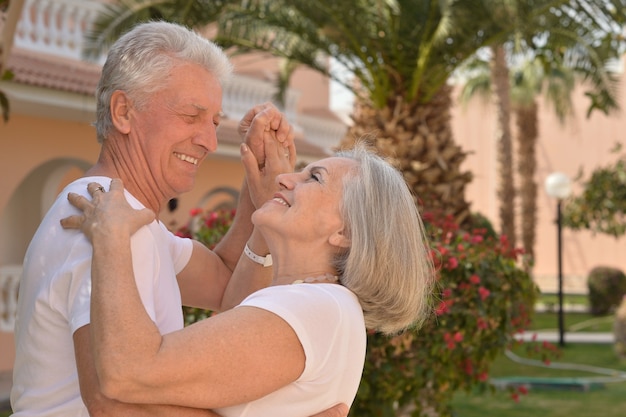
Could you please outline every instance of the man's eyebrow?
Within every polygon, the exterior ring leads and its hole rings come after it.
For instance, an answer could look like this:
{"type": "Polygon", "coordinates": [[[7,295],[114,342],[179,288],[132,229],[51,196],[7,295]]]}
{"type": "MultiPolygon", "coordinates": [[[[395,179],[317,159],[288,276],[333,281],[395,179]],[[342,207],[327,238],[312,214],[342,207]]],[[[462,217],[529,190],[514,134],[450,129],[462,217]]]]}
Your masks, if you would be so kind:
{"type": "Polygon", "coordinates": [[[207,107],[197,104],[191,104],[192,106],[201,111],[207,111],[208,109],[207,107]]]}

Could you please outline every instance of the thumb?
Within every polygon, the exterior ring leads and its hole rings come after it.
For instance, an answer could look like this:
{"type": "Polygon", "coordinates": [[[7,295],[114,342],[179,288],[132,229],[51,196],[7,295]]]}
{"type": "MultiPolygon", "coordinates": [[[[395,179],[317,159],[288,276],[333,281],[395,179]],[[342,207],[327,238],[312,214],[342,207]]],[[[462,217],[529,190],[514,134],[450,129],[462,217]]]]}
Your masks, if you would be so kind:
{"type": "Polygon", "coordinates": [[[246,175],[249,180],[258,181],[259,175],[260,175],[258,162],[255,156],[249,147],[246,143],[242,143],[240,147],[240,151],[242,163],[244,167],[246,175]]]}
{"type": "Polygon", "coordinates": [[[138,218],[142,225],[146,225],[152,222],[156,219],[156,217],[155,213],[151,209],[145,208],[140,210],[139,209],[139,214],[138,218]]]}

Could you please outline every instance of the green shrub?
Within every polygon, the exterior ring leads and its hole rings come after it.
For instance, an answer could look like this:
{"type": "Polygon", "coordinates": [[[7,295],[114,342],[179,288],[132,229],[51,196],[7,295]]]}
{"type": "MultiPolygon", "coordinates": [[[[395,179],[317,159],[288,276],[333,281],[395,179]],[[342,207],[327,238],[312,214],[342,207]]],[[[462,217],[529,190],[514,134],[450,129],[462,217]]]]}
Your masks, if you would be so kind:
{"type": "Polygon", "coordinates": [[[468,232],[460,229],[451,219],[425,213],[424,218],[431,240],[435,262],[438,267],[439,293],[436,298],[435,312],[420,331],[412,331],[390,338],[374,333],[369,333],[367,360],[358,395],[350,414],[358,417],[407,415],[420,416],[450,416],[452,412],[449,405],[455,392],[460,390],[489,389],[489,368],[494,359],[513,343],[515,334],[524,330],[530,322],[537,289],[529,275],[517,266],[516,258],[520,251],[511,249],[506,238],[494,238],[491,228],[482,227],[468,232]]]}
{"type": "MultiPolygon", "coordinates": [[[[358,417],[402,415],[408,411],[416,416],[428,415],[451,416],[450,403],[456,390],[490,389],[488,374],[491,362],[514,342],[514,335],[527,327],[530,321],[537,290],[529,275],[517,266],[516,259],[519,252],[511,248],[506,239],[497,237],[484,217],[477,218],[479,227],[468,232],[460,230],[451,219],[426,214],[424,218],[431,240],[435,262],[438,268],[439,289],[434,297],[433,313],[420,331],[408,331],[393,338],[369,331],[365,367],[358,393],[350,414],[358,417]]],[[[234,213],[204,213],[194,209],[189,226],[180,230],[178,234],[199,239],[212,247],[226,231],[234,213]]],[[[194,309],[185,309],[187,323],[209,316],[210,312],[194,309]]]]}
{"type": "Polygon", "coordinates": [[[590,310],[591,314],[598,316],[611,313],[620,303],[623,297],[626,293],[626,275],[620,270],[616,268],[604,266],[599,266],[592,269],[589,274],[587,282],[590,310]]]}

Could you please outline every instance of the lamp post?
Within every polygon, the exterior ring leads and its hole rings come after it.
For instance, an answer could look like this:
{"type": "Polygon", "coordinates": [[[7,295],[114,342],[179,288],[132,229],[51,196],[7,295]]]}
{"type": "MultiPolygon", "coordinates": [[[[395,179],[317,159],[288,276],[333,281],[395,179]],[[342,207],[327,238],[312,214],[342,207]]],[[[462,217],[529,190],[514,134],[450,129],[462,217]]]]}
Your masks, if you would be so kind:
{"type": "Polygon", "coordinates": [[[559,339],[559,346],[563,347],[565,345],[564,338],[563,294],[562,254],[562,212],[561,207],[562,201],[570,195],[571,191],[571,183],[568,176],[560,172],[556,172],[549,175],[545,181],[545,188],[548,195],[557,199],[557,257],[558,279],[558,317],[559,339]]]}

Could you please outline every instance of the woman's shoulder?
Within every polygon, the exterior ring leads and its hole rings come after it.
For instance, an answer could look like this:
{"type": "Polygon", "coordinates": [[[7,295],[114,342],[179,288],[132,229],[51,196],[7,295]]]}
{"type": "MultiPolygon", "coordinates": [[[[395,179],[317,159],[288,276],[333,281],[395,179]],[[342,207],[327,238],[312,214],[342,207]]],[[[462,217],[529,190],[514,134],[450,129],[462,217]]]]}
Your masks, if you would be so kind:
{"type": "Polygon", "coordinates": [[[247,297],[240,305],[262,308],[272,312],[284,318],[291,317],[314,317],[322,322],[327,321],[338,323],[338,318],[343,318],[348,322],[354,323],[363,321],[362,309],[356,296],[349,289],[337,284],[314,284],[304,283],[300,284],[271,286],[258,291],[247,297]]]}

